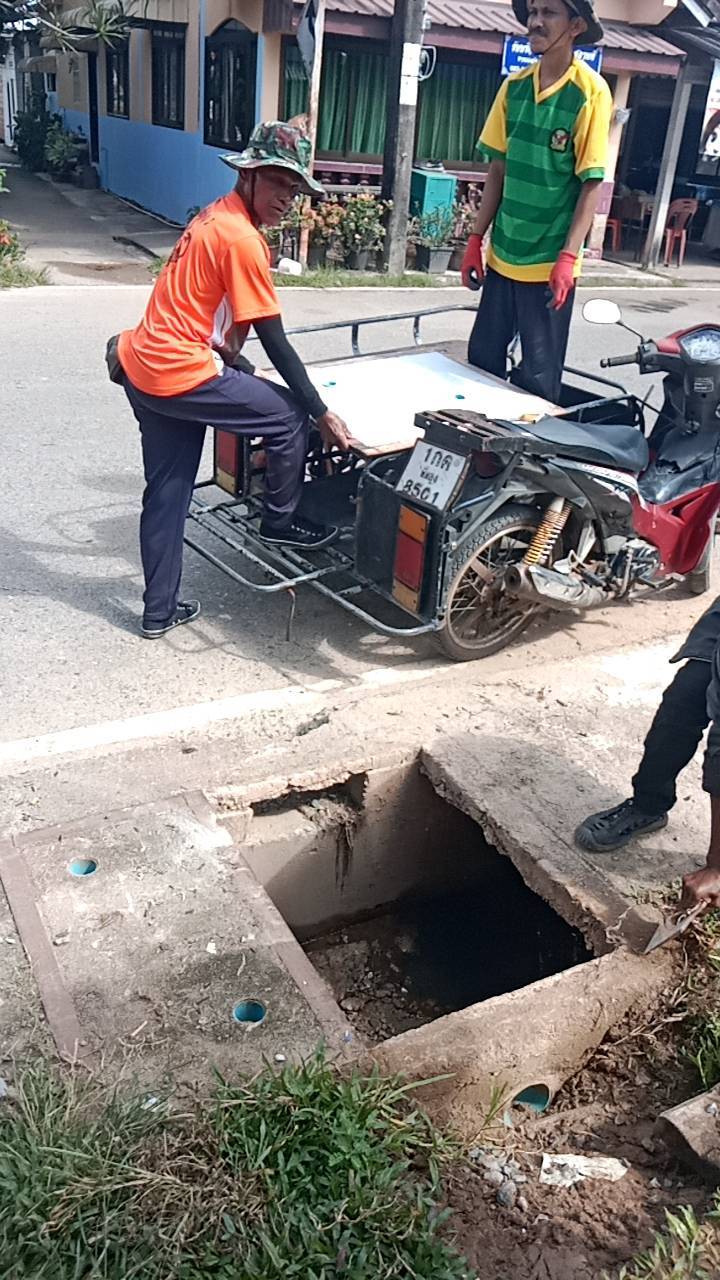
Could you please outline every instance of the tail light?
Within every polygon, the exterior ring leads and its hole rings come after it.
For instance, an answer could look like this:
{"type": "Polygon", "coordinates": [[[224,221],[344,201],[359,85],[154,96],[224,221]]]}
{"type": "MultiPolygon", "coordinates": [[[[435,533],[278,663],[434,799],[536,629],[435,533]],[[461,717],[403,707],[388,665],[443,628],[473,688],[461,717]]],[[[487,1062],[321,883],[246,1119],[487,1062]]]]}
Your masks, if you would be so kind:
{"type": "Polygon", "coordinates": [[[235,497],[242,491],[242,441],[238,435],[216,429],[214,443],[214,481],[217,486],[235,497]]]}
{"type": "Polygon", "coordinates": [[[419,610],[423,579],[428,531],[430,522],[428,516],[401,505],[399,514],[393,574],[393,597],[405,608],[416,614],[419,610]]]}

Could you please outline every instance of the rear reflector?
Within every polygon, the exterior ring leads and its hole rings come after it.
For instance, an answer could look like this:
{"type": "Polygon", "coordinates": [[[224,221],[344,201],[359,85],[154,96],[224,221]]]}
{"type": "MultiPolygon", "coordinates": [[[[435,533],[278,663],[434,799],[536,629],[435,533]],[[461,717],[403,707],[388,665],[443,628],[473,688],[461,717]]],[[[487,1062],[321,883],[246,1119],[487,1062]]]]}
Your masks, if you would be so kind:
{"type": "Polygon", "coordinates": [[[394,566],[394,578],[406,586],[416,590],[421,586],[424,557],[424,544],[399,531],[397,539],[394,566]]]}
{"type": "Polygon", "coordinates": [[[399,515],[393,574],[393,596],[402,606],[412,612],[418,612],[422,587],[427,536],[430,518],[423,514],[401,505],[399,515]]]}

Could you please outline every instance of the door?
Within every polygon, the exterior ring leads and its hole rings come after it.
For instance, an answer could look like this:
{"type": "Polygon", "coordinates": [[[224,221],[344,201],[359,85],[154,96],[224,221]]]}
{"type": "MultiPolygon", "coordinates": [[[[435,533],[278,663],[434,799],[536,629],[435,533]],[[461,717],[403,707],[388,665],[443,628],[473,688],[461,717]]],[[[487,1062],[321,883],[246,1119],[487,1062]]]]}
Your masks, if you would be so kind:
{"type": "Polygon", "coordinates": [[[91,51],[87,54],[88,72],[88,92],[90,140],[90,159],[92,163],[99,163],[99,135],[97,54],[91,51]]]}
{"type": "Polygon", "coordinates": [[[3,141],[6,146],[11,147],[13,142],[14,124],[17,106],[15,75],[13,67],[9,70],[0,68],[0,77],[2,81],[3,115],[3,141]]]}

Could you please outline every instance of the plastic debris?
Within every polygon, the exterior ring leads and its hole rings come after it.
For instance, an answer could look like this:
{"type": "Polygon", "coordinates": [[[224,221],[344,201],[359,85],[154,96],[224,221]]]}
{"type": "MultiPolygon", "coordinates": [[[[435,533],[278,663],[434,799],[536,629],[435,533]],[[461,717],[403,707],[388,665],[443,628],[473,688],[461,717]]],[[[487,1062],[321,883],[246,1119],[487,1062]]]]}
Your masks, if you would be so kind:
{"type": "Polygon", "coordinates": [[[211,955],[217,955],[217,944],[212,940],[207,943],[206,948],[206,952],[211,955]]]}
{"type": "Polygon", "coordinates": [[[9,1087],[6,1080],[0,1078],[0,1100],[5,1099],[8,1095],[9,1087]]]}
{"type": "Polygon", "coordinates": [[[567,1187],[584,1180],[601,1180],[613,1182],[618,1181],[628,1172],[628,1167],[616,1158],[597,1156],[583,1156],[571,1154],[544,1154],[539,1180],[546,1185],[567,1187]]]}

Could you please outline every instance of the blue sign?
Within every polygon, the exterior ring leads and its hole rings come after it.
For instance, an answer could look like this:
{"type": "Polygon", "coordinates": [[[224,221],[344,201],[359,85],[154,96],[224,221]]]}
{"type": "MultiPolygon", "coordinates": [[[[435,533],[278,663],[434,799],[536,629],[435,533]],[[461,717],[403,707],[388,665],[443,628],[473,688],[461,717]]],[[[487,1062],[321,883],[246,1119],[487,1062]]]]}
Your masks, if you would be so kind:
{"type": "MultiPolygon", "coordinates": [[[[506,35],[504,42],[501,70],[503,76],[525,69],[539,59],[532,53],[528,39],[523,37],[506,35]]],[[[601,71],[603,52],[599,46],[589,46],[587,47],[576,47],[574,55],[587,64],[598,73],[601,71]]]]}

